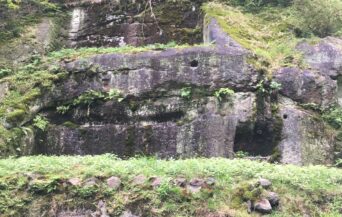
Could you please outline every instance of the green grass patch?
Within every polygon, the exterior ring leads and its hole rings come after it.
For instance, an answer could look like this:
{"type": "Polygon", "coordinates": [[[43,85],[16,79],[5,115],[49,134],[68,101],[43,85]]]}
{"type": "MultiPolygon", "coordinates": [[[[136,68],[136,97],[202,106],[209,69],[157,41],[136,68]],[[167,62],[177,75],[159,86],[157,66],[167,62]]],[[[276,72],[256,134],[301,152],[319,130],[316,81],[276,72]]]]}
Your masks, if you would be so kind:
{"type": "MultiPolygon", "coordinates": [[[[260,177],[269,179],[273,183],[272,188],[281,196],[281,207],[270,216],[302,216],[305,212],[313,216],[337,216],[342,194],[342,170],[323,166],[298,167],[291,165],[278,165],[240,159],[231,160],[222,158],[175,160],[160,160],[153,158],[134,158],[126,160],[121,160],[110,154],[98,156],[60,156],[43,156],[12,158],[0,160],[0,178],[3,197],[12,199],[0,202],[0,212],[6,214],[19,210],[30,208],[32,201],[47,197],[61,203],[66,199],[66,201],[77,201],[95,205],[100,198],[108,202],[112,202],[111,213],[121,213],[125,207],[132,207],[132,204],[136,204],[147,213],[153,211],[152,216],[203,216],[201,212],[219,213],[232,214],[236,216],[249,216],[246,211],[245,204],[236,198],[241,189],[253,182],[260,177]],[[186,179],[212,177],[216,178],[216,186],[211,190],[204,190],[197,194],[186,193],[182,188],[169,184],[177,177],[185,177],[186,179]],[[63,189],[62,181],[71,178],[79,178],[85,180],[91,177],[98,177],[102,182],[92,187],[75,187],[69,190],[63,189]],[[147,186],[133,186],[131,180],[138,175],[143,175],[147,177],[159,176],[164,180],[159,188],[154,189],[147,186]],[[105,183],[105,178],[111,176],[118,176],[122,181],[123,187],[115,191],[108,189],[105,183]],[[24,174],[39,174],[42,178],[35,182],[28,181],[24,174]],[[21,197],[24,193],[26,198],[32,198],[26,201],[21,197]],[[13,206],[14,202],[21,207],[13,206]]],[[[254,192],[247,193],[244,189],[242,197],[254,197],[254,192]]],[[[78,206],[71,203],[67,206],[78,206]]]]}

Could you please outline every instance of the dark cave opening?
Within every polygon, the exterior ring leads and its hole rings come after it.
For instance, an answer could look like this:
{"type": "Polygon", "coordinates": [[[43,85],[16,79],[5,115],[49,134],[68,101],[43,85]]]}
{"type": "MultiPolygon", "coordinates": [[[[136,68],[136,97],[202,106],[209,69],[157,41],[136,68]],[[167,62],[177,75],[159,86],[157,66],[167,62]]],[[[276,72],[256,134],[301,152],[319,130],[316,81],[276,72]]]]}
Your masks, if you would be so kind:
{"type": "Polygon", "coordinates": [[[278,128],[274,127],[274,123],[270,122],[259,122],[255,123],[249,123],[243,124],[237,127],[234,141],[234,145],[233,149],[234,153],[241,152],[248,153],[249,156],[268,156],[272,155],[274,150],[277,146],[280,135],[278,128]]]}

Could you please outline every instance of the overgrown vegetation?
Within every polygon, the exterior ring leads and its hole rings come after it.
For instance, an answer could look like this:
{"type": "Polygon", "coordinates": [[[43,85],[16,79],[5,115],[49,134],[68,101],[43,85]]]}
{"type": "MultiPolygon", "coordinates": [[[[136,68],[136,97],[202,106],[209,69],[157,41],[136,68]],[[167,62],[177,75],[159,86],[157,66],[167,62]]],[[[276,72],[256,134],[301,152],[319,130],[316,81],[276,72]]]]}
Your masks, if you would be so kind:
{"type": "Polygon", "coordinates": [[[50,201],[55,201],[55,205],[74,208],[87,206],[94,210],[100,200],[106,201],[107,208],[112,215],[119,216],[125,209],[130,208],[132,204],[136,204],[136,209],[131,211],[141,210],[147,216],[204,216],[217,213],[236,216],[249,216],[246,206],[239,197],[239,188],[244,190],[243,196],[250,195],[243,188],[260,177],[269,179],[273,184],[273,188],[281,197],[281,206],[270,216],[301,216],[305,214],[312,216],[339,216],[342,194],[342,173],[340,169],[321,166],[300,167],[289,165],[277,165],[240,159],[230,160],[221,158],[205,159],[171,160],[159,160],[152,158],[134,158],[127,160],[121,160],[108,154],[103,156],[69,157],[49,157],[43,156],[15,158],[0,161],[0,213],[4,216],[9,216],[28,211],[31,207],[39,205],[49,210],[51,205],[50,201]],[[187,179],[213,177],[217,182],[211,190],[204,189],[197,193],[188,193],[181,188],[172,184],[172,180],[181,176],[187,179]],[[131,183],[136,175],[143,175],[147,177],[159,177],[163,180],[158,188],[151,188],[148,183],[138,186],[131,183]],[[68,178],[79,178],[83,181],[95,177],[101,181],[93,186],[84,187],[80,186],[62,187],[68,178]],[[106,184],[106,177],[117,176],[122,180],[122,187],[117,190],[110,190],[106,184]]]}
{"type": "Polygon", "coordinates": [[[116,89],[111,89],[107,92],[104,92],[92,90],[87,91],[82,94],[72,101],[71,103],[62,105],[57,107],[56,110],[58,113],[63,114],[67,113],[72,107],[82,106],[87,106],[89,107],[92,103],[96,103],[98,101],[116,100],[120,103],[124,98],[124,97],[120,91],[116,89]]]}
{"type": "Polygon", "coordinates": [[[261,70],[266,71],[270,74],[280,67],[289,66],[306,67],[302,60],[302,55],[294,48],[302,39],[315,41],[317,37],[323,37],[331,35],[339,35],[342,28],[342,2],[338,0],[292,0],[277,1],[259,0],[222,0],[220,4],[214,2],[210,2],[204,5],[203,8],[207,15],[207,22],[212,17],[216,19],[224,30],[236,41],[244,47],[250,50],[256,55],[256,59],[251,60],[254,65],[261,70]]]}
{"type": "Polygon", "coordinates": [[[42,16],[51,16],[58,12],[59,8],[58,4],[52,3],[47,0],[0,0],[0,19],[3,21],[0,25],[0,44],[6,42],[15,38],[19,37],[22,32],[23,28],[28,25],[33,24],[38,22],[42,16]]]}
{"type": "Polygon", "coordinates": [[[307,37],[311,34],[316,35],[320,37],[325,37],[331,35],[338,35],[342,33],[342,2],[339,0],[294,0],[293,9],[293,23],[296,28],[295,32],[298,36],[307,37]]]}

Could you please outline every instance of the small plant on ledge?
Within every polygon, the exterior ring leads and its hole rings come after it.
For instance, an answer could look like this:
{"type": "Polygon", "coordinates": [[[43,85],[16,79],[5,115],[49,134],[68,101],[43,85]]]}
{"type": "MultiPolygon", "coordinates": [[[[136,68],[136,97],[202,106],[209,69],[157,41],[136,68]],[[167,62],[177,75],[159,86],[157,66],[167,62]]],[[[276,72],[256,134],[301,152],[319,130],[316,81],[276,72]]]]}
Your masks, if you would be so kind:
{"type": "Polygon", "coordinates": [[[192,91],[191,87],[185,87],[181,89],[180,94],[182,98],[189,100],[191,98],[192,92],[192,91]]]}
{"type": "Polygon", "coordinates": [[[218,100],[219,101],[221,102],[224,99],[226,99],[231,96],[234,95],[235,92],[233,92],[235,91],[229,88],[220,88],[220,89],[214,92],[214,95],[218,100]]]}

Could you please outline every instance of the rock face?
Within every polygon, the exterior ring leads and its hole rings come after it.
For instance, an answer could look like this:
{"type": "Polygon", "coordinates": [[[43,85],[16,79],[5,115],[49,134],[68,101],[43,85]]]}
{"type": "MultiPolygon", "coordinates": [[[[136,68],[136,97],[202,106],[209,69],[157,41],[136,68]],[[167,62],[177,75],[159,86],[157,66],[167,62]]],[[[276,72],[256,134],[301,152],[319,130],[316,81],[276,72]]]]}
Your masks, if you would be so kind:
{"type": "MultiPolygon", "coordinates": [[[[254,131],[255,102],[256,98],[253,93],[236,93],[229,102],[219,103],[216,98],[210,97],[194,100],[190,103],[179,97],[172,97],[165,99],[160,99],[153,102],[147,102],[139,108],[133,112],[125,106],[114,103],[106,103],[90,109],[87,117],[87,108],[74,110],[74,121],[80,126],[73,129],[62,125],[53,127],[41,136],[39,153],[54,154],[98,154],[108,152],[113,152],[121,156],[133,156],[137,154],[156,154],[161,157],[171,157],[180,156],[185,157],[198,156],[232,156],[234,149],[235,135],[240,126],[249,126],[254,131]],[[84,123],[84,118],[89,120],[84,123]]],[[[260,142],[259,146],[266,145],[260,142]]]]}
{"type": "Polygon", "coordinates": [[[148,1],[138,0],[116,1],[102,0],[104,1],[84,1],[78,2],[76,1],[66,2],[67,6],[72,8],[72,15],[70,23],[69,38],[69,42],[72,47],[97,46],[115,46],[132,45],[136,46],[155,43],[165,43],[173,40],[179,43],[197,43],[201,42],[202,22],[200,7],[202,2],[197,0],[187,0],[181,1],[176,4],[172,1],[165,1],[161,2],[152,0],[150,5],[148,1]]]}
{"type": "MultiPolygon", "coordinates": [[[[251,53],[226,34],[215,19],[203,21],[203,16],[199,10],[202,0],[183,0],[175,5],[173,0],[154,1],[132,0],[124,1],[92,0],[82,1],[64,1],[65,10],[70,10],[71,15],[66,36],[67,43],[71,48],[86,47],[117,47],[125,45],[143,45],[173,41],[192,44],[201,42],[202,38],[207,45],[132,53],[117,53],[96,55],[82,59],[66,59],[61,62],[59,69],[67,74],[65,79],[56,81],[51,91],[47,91],[29,110],[31,117],[17,125],[6,125],[7,129],[15,126],[32,125],[31,119],[38,113],[49,121],[49,125],[45,131],[36,129],[33,133],[26,133],[25,143],[30,144],[22,153],[27,154],[52,154],[56,155],[69,154],[94,154],[113,153],[121,157],[140,155],[153,155],[164,158],[173,157],[234,157],[235,152],[241,151],[258,156],[269,156],[280,151],[282,162],[300,164],[330,163],[332,159],[331,155],[335,140],[334,136],[316,114],[299,108],[298,104],[314,103],[323,108],[338,101],[340,82],[335,80],[341,72],[341,49],[334,44],[342,42],[338,39],[328,38],[315,45],[300,43],[297,48],[304,53],[305,59],[310,66],[306,71],[295,68],[282,68],[274,72],[273,80],[282,85],[279,94],[269,86],[271,82],[265,75],[254,69],[251,53]],[[75,103],[90,92],[94,94],[86,99],[86,103],[75,103]],[[95,98],[116,93],[120,96],[95,98]]],[[[45,20],[36,27],[42,31],[35,32],[44,52],[51,42],[50,33],[53,26],[49,20],[45,20]]],[[[8,89],[5,83],[0,83],[0,102],[8,89]]],[[[0,120],[5,125],[7,120],[0,120]]]]}
{"type": "Polygon", "coordinates": [[[306,104],[307,103],[314,103],[321,106],[326,107],[332,103],[335,102],[336,98],[337,86],[336,81],[332,80],[329,76],[323,75],[317,72],[305,70],[300,70],[296,68],[282,68],[274,74],[274,80],[281,84],[282,88],[280,91],[281,94],[290,98],[300,103],[306,104]]]}
{"type": "MultiPolygon", "coordinates": [[[[50,120],[50,129],[37,134],[35,153],[46,154],[99,154],[110,152],[125,157],[141,154],[162,157],[192,157],[196,156],[215,157],[233,157],[235,151],[246,151],[253,155],[271,155],[278,146],[284,163],[304,164],[315,163],[327,163],[331,161],[330,155],[334,140],[333,136],[327,132],[325,125],[306,112],[302,112],[296,108],[281,104],[279,113],[271,110],[272,99],[267,95],[255,93],[257,84],[265,78],[253,70],[252,66],[248,64],[249,53],[230,38],[219,28],[216,21],[211,21],[205,30],[205,40],[215,42],[216,46],[196,46],[191,48],[171,49],[160,51],[151,51],[134,54],[106,54],[66,63],[64,67],[69,73],[68,79],[57,85],[51,93],[47,93],[45,97],[54,102],[49,108],[40,112],[50,120]],[[86,105],[74,106],[63,115],[50,108],[73,100],[88,90],[101,92],[120,91],[124,100],[95,101],[86,105]],[[221,100],[213,96],[222,88],[230,88],[236,93],[221,100]],[[311,137],[311,125],[315,125],[319,136],[311,137]],[[314,158],[311,149],[321,150],[314,158]],[[187,95],[183,96],[184,89],[188,91],[187,95]],[[284,118],[288,114],[289,118],[284,118]]],[[[283,88],[280,93],[302,103],[316,103],[323,106],[333,101],[335,96],[336,82],[326,76],[308,71],[303,73],[297,69],[285,68],[275,73],[275,80],[282,84],[283,88]]]]}
{"type": "Polygon", "coordinates": [[[334,132],[322,121],[317,118],[317,114],[307,111],[298,107],[290,100],[284,99],[280,106],[280,110],[283,120],[283,124],[282,139],[279,145],[282,155],[282,163],[289,163],[301,165],[306,165],[318,163],[323,164],[332,162],[333,156],[333,149],[335,142],[334,132]]]}
{"type": "Polygon", "coordinates": [[[303,52],[305,60],[312,68],[319,70],[319,72],[323,74],[328,75],[333,78],[335,78],[340,75],[341,75],[342,71],[342,39],[332,37],[328,37],[324,39],[313,45],[306,42],[300,43],[297,47],[298,50],[303,52]]]}

